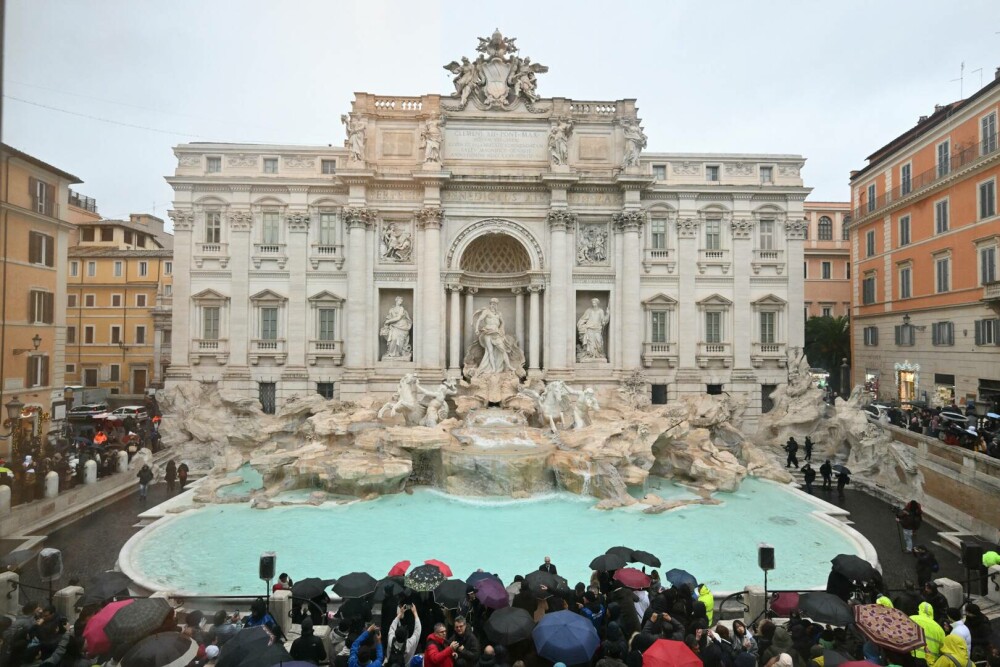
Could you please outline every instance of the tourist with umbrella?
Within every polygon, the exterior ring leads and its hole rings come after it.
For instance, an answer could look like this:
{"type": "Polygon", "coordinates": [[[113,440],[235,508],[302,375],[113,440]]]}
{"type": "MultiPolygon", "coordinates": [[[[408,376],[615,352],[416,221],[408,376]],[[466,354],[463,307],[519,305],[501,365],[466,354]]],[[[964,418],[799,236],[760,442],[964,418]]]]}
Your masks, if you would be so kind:
{"type": "Polygon", "coordinates": [[[850,477],[851,471],[845,466],[839,464],[833,467],[834,470],[837,474],[837,487],[838,495],[841,499],[845,497],[845,486],[851,482],[850,477]]]}
{"type": "Polygon", "coordinates": [[[702,660],[683,642],[664,639],[657,639],[643,654],[643,667],[702,667],[702,660]]]}
{"type": "Polygon", "coordinates": [[[315,577],[308,577],[292,584],[290,589],[293,599],[293,622],[296,622],[295,615],[300,623],[304,615],[301,610],[303,603],[307,603],[308,613],[314,626],[323,623],[327,612],[327,606],[330,601],[326,588],[337,581],[333,579],[322,579],[315,577]]]}
{"type": "Polygon", "coordinates": [[[485,634],[492,642],[507,646],[529,638],[534,627],[535,623],[530,613],[522,609],[514,607],[509,607],[495,611],[485,622],[485,634]]]}
{"type": "Polygon", "coordinates": [[[605,553],[596,557],[590,562],[589,567],[593,570],[599,572],[606,572],[618,570],[627,566],[627,562],[625,558],[618,554],[605,553]]]}
{"type": "Polygon", "coordinates": [[[571,611],[558,611],[547,615],[537,624],[532,633],[535,648],[538,655],[553,662],[562,662],[568,665],[589,663],[601,641],[596,630],[589,620],[571,611]]]}
{"type": "Polygon", "coordinates": [[[494,610],[504,608],[509,606],[510,602],[507,590],[503,586],[499,579],[487,578],[478,580],[474,585],[475,597],[485,608],[494,610]]]}
{"type": "MultiPolygon", "coordinates": [[[[186,667],[199,653],[199,644],[191,638],[178,632],[160,632],[147,637],[131,647],[121,660],[122,667],[186,667]]],[[[68,663],[64,660],[61,664],[74,664],[68,663]]]]}
{"type": "Polygon", "coordinates": [[[422,625],[414,607],[410,603],[399,607],[388,631],[389,645],[386,661],[387,667],[408,667],[416,652],[419,643],[422,637],[422,625]],[[408,632],[404,618],[407,613],[411,616],[413,627],[412,632],[408,632]]]}
{"type": "Polygon", "coordinates": [[[686,584],[693,590],[697,583],[696,578],[690,573],[684,570],[675,568],[667,571],[664,575],[666,579],[674,588],[678,588],[686,584]]]}

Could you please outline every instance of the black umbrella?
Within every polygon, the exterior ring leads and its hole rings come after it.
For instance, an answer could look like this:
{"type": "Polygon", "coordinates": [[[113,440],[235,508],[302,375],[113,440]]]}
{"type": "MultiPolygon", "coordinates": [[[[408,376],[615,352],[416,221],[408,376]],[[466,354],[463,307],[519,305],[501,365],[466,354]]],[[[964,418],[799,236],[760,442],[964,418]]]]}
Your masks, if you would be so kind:
{"type": "Polygon", "coordinates": [[[852,473],[845,465],[841,464],[837,464],[833,466],[832,465],[832,469],[837,472],[849,475],[852,473]]]}
{"type": "Polygon", "coordinates": [[[840,554],[831,560],[833,570],[843,575],[850,580],[858,582],[866,582],[871,580],[876,577],[877,571],[871,563],[853,554],[840,554]]]}
{"type": "Polygon", "coordinates": [[[113,571],[105,571],[94,576],[84,590],[84,594],[76,604],[81,607],[91,604],[98,604],[118,596],[124,597],[129,595],[129,586],[132,582],[128,576],[121,572],[113,571]]]}
{"type": "Polygon", "coordinates": [[[360,598],[351,598],[346,600],[339,608],[337,612],[341,618],[349,620],[360,620],[366,622],[371,620],[372,605],[368,598],[364,597],[360,598]]]}
{"type": "Polygon", "coordinates": [[[373,600],[375,602],[383,602],[388,597],[397,597],[403,594],[405,590],[404,579],[402,576],[392,576],[382,579],[377,583],[373,600]]]}
{"type": "Polygon", "coordinates": [[[472,589],[466,582],[456,579],[449,579],[438,585],[434,590],[434,599],[438,604],[447,609],[457,609],[459,605],[466,598],[468,591],[472,589]]]}
{"type": "Polygon", "coordinates": [[[274,637],[261,625],[240,630],[222,645],[216,667],[238,667],[249,656],[262,652],[273,643],[274,637]]]}
{"type": "Polygon", "coordinates": [[[561,589],[568,589],[567,582],[565,578],[542,571],[534,571],[524,577],[530,591],[537,597],[543,598],[551,596],[561,589]]]}
{"type": "Polygon", "coordinates": [[[533,618],[526,610],[514,607],[508,607],[494,611],[487,620],[485,626],[485,632],[491,641],[505,646],[529,638],[535,625],[533,618]]]}
{"type": "Polygon", "coordinates": [[[609,571],[624,568],[627,564],[626,559],[620,555],[616,554],[606,553],[593,559],[590,563],[589,567],[593,570],[600,571],[609,571]]]}
{"type": "Polygon", "coordinates": [[[337,579],[322,579],[314,577],[310,577],[298,581],[293,584],[291,591],[293,597],[303,599],[311,599],[320,596],[325,592],[326,588],[332,584],[336,583],[337,579]]]}
{"type": "Polygon", "coordinates": [[[353,598],[365,596],[375,591],[377,580],[366,572],[353,572],[339,578],[333,588],[334,592],[339,596],[343,598],[353,598]]]}
{"type": "Polygon", "coordinates": [[[633,556],[630,562],[638,562],[649,566],[658,568],[661,567],[661,560],[654,555],[645,551],[637,550],[633,552],[633,556]]]}
{"type": "Polygon", "coordinates": [[[425,564],[412,569],[405,577],[404,582],[407,587],[418,592],[427,592],[432,591],[447,578],[445,576],[437,566],[425,564]]]}
{"type": "Polygon", "coordinates": [[[198,654],[198,644],[190,638],[177,632],[162,632],[147,637],[136,644],[124,655],[121,663],[122,667],[185,667],[198,654]]]}
{"type": "Polygon", "coordinates": [[[165,598],[141,598],[135,600],[130,604],[118,610],[107,624],[104,630],[113,647],[124,646],[135,642],[145,637],[161,626],[171,612],[171,607],[165,598]]]}
{"type": "Polygon", "coordinates": [[[239,663],[239,667],[270,667],[279,665],[283,663],[289,663],[293,661],[292,657],[280,642],[269,646],[262,651],[253,653],[247,656],[239,663]]]}
{"type": "Polygon", "coordinates": [[[635,560],[633,559],[634,550],[628,547],[622,546],[615,546],[606,551],[607,554],[615,554],[620,556],[628,562],[635,560]]]}
{"type": "Polygon", "coordinates": [[[839,626],[845,626],[854,621],[853,614],[847,603],[835,595],[823,592],[809,592],[799,595],[799,610],[802,616],[818,622],[839,626]]]}

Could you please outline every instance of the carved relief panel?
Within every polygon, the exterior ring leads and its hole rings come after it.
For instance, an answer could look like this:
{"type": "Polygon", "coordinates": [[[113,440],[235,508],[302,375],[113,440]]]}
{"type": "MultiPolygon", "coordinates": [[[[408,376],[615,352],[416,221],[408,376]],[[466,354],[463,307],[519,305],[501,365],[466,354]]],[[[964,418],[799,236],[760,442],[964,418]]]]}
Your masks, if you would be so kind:
{"type": "Polygon", "coordinates": [[[379,228],[379,260],[383,263],[411,264],[413,249],[413,230],[411,221],[389,219],[381,221],[379,228]]]}
{"type": "Polygon", "coordinates": [[[578,266],[606,266],[609,261],[610,252],[609,243],[609,229],[607,223],[580,223],[577,228],[576,241],[576,262],[578,266]]]}

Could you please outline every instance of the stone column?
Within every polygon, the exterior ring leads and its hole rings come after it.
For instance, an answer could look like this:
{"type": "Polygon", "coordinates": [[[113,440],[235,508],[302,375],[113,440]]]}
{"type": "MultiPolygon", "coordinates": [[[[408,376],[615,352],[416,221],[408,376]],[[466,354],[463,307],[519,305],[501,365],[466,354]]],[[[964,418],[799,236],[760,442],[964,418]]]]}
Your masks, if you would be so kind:
{"type": "MultiPolygon", "coordinates": [[[[228,265],[232,276],[228,323],[220,323],[220,337],[228,337],[229,359],[227,374],[240,367],[248,367],[248,356],[249,340],[256,336],[250,331],[251,319],[249,309],[249,284],[250,260],[253,250],[251,235],[253,224],[253,214],[250,209],[231,212],[228,216],[229,228],[229,248],[230,260],[228,265]]],[[[201,338],[201,331],[195,336],[201,338]]]]}
{"type": "MultiPolygon", "coordinates": [[[[192,247],[193,212],[189,210],[172,210],[169,214],[173,222],[174,234],[174,248],[173,252],[174,274],[178,279],[174,280],[173,290],[173,323],[176,341],[172,343],[171,362],[172,375],[190,376],[190,339],[201,337],[201,333],[193,330],[190,318],[192,309],[190,276],[192,247]]],[[[84,332],[77,332],[77,336],[82,336],[84,332]]]]}
{"type": "Polygon", "coordinates": [[[540,372],[540,345],[541,341],[540,320],[540,293],[542,289],[542,285],[532,285],[527,288],[529,293],[529,370],[536,372],[540,372]]]}
{"type": "Polygon", "coordinates": [[[525,348],[524,331],[524,287],[516,287],[511,290],[515,295],[515,336],[519,346],[523,352],[525,348]]]}
{"type": "Polygon", "coordinates": [[[569,337],[566,330],[573,330],[572,326],[567,327],[567,322],[574,318],[568,308],[568,304],[575,303],[575,298],[570,293],[570,282],[568,273],[571,269],[566,258],[566,235],[567,225],[575,223],[576,215],[570,211],[563,209],[555,209],[549,211],[548,218],[551,244],[550,261],[551,316],[547,313],[546,319],[549,336],[546,342],[547,352],[546,369],[551,370],[566,370],[569,366],[569,337]]]}
{"type": "Polygon", "coordinates": [[[289,283],[286,339],[287,365],[305,368],[308,340],[312,337],[311,332],[307,331],[308,313],[308,298],[306,280],[307,259],[309,250],[308,243],[308,235],[310,223],[310,215],[308,211],[295,211],[286,215],[286,222],[288,233],[288,257],[297,259],[289,263],[289,283]]]}
{"type": "Polygon", "coordinates": [[[472,287],[465,287],[466,296],[465,301],[464,326],[464,341],[463,349],[467,350],[475,338],[475,333],[472,329],[473,325],[474,303],[474,295],[478,292],[478,288],[472,287]]]}
{"type": "Polygon", "coordinates": [[[461,374],[462,361],[461,346],[461,297],[462,285],[452,284],[447,286],[450,293],[449,350],[449,375],[457,377],[461,374]]]}
{"type": "Polygon", "coordinates": [[[806,230],[806,220],[795,219],[785,222],[786,251],[787,258],[785,271],[788,277],[787,307],[785,315],[787,323],[786,327],[788,348],[804,347],[804,315],[802,305],[804,301],[804,280],[801,268],[804,260],[804,242],[806,230]]]}
{"type": "MultiPolygon", "coordinates": [[[[754,223],[752,219],[742,218],[730,221],[732,243],[732,262],[730,271],[735,277],[733,291],[733,308],[732,319],[734,330],[729,338],[733,343],[732,352],[734,368],[751,369],[752,340],[756,338],[754,330],[755,325],[752,315],[750,281],[738,278],[740,271],[746,271],[746,267],[750,267],[753,259],[753,235],[754,223]]],[[[744,273],[744,277],[751,275],[744,273]]]]}
{"type": "Polygon", "coordinates": [[[696,357],[702,324],[698,318],[702,316],[696,302],[696,284],[700,221],[697,217],[684,217],[677,220],[678,240],[678,256],[677,269],[679,285],[678,324],[677,330],[678,350],[678,369],[697,369],[696,357]]]}
{"type": "Polygon", "coordinates": [[[348,273],[347,318],[347,333],[345,339],[346,368],[351,369],[361,369],[367,366],[366,350],[370,347],[365,334],[368,305],[364,296],[367,290],[368,272],[366,251],[366,230],[374,222],[378,212],[371,209],[350,207],[343,212],[349,230],[348,273]]]}
{"type": "Polygon", "coordinates": [[[621,326],[615,329],[622,331],[622,370],[627,371],[641,366],[642,337],[643,333],[642,320],[642,310],[640,300],[640,274],[641,258],[640,232],[647,215],[641,210],[626,210],[613,216],[613,222],[623,230],[623,255],[621,307],[621,326]]]}
{"type": "Polygon", "coordinates": [[[438,207],[425,207],[418,212],[417,221],[422,231],[424,251],[424,266],[420,268],[420,282],[423,299],[418,321],[419,330],[421,334],[421,354],[418,360],[420,368],[437,369],[442,368],[442,325],[444,312],[441,301],[442,294],[440,252],[440,230],[444,211],[438,207]]]}

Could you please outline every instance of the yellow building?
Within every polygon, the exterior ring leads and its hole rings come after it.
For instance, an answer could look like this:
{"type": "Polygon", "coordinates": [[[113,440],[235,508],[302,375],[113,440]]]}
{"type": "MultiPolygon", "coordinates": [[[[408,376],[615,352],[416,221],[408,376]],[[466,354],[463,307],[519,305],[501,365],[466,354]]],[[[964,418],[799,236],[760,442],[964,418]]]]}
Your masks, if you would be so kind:
{"type": "Polygon", "coordinates": [[[66,378],[68,384],[108,389],[108,393],[134,395],[138,401],[148,388],[162,386],[163,374],[170,357],[170,307],[172,283],[172,236],[164,232],[162,220],[152,215],[132,214],[129,220],[78,220],[79,242],[68,251],[66,378]]]}
{"type": "MultiPolygon", "coordinates": [[[[70,185],[81,182],[79,178],[5,144],[0,144],[0,252],[3,261],[0,267],[0,401],[5,422],[18,403],[23,404],[23,417],[15,422],[21,432],[38,437],[46,426],[39,416],[46,414],[55,419],[63,417],[65,318],[67,253],[72,226],[69,221],[70,185]]],[[[0,443],[0,454],[10,455],[12,440],[6,436],[0,443]]]]}

